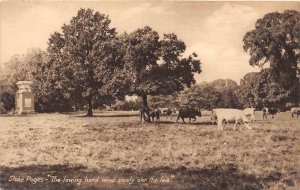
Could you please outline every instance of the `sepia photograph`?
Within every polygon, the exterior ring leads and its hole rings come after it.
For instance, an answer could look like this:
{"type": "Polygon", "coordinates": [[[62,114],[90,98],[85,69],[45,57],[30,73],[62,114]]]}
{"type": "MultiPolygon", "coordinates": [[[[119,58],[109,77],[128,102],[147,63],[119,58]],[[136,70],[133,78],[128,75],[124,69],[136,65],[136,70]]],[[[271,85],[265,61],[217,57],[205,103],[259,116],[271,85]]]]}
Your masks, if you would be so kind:
{"type": "Polygon", "coordinates": [[[300,1],[143,1],[57,0],[1,0],[0,5],[0,190],[207,190],[300,190],[300,1]]]}

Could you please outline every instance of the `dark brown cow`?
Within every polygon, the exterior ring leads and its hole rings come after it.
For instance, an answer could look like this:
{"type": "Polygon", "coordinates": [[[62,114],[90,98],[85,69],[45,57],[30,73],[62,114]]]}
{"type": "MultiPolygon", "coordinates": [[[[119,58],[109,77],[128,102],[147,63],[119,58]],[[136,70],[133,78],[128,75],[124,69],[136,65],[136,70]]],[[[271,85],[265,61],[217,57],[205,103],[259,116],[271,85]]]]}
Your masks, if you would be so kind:
{"type": "Polygon", "coordinates": [[[178,116],[176,122],[177,124],[180,117],[181,118],[183,122],[184,123],[185,123],[184,118],[189,118],[189,123],[191,122],[191,118],[195,119],[193,121],[197,120],[196,119],[196,115],[197,116],[201,117],[201,113],[200,110],[197,110],[193,108],[188,107],[186,108],[180,108],[178,112],[178,116]]]}
{"type": "Polygon", "coordinates": [[[150,110],[149,108],[143,107],[139,110],[140,118],[141,123],[143,119],[144,121],[146,120],[145,117],[145,112],[146,114],[148,111],[150,119],[150,122],[152,117],[152,122],[156,121],[155,120],[154,121],[155,117],[157,122],[158,121],[160,120],[160,113],[159,109],[150,110]]]}
{"type": "Polygon", "coordinates": [[[263,119],[266,118],[267,120],[267,115],[270,114],[268,115],[272,115],[272,119],[274,119],[274,115],[276,115],[279,111],[279,109],[277,108],[263,108],[262,112],[263,110],[263,119]]]}

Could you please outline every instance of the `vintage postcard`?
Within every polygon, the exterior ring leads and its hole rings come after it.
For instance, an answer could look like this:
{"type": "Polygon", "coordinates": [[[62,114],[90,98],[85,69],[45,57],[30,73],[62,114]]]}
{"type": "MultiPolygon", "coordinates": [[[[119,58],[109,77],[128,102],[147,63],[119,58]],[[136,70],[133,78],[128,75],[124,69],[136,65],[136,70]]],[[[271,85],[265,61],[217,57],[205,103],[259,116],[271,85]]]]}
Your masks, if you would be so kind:
{"type": "Polygon", "coordinates": [[[201,189],[205,190],[236,189],[300,189],[299,155],[300,151],[300,88],[300,4],[296,1],[86,1],[16,1],[4,0],[0,4],[0,190],[32,190],[161,189],[201,189]]]}

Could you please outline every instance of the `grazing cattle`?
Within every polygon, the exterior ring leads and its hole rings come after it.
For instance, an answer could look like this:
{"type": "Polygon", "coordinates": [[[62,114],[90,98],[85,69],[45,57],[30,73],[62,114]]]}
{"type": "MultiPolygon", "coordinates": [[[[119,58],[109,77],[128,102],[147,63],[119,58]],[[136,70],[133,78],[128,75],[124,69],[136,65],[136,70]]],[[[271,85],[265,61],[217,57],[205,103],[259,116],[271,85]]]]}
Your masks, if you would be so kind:
{"type": "Polygon", "coordinates": [[[167,120],[168,116],[169,117],[172,119],[171,115],[173,114],[171,113],[176,113],[176,112],[174,109],[173,111],[169,108],[161,108],[159,109],[161,114],[161,115],[165,115],[167,120]]]}
{"type": "MultiPolygon", "coordinates": [[[[217,109],[212,109],[211,112],[211,120],[212,124],[217,123],[217,118],[215,110],[217,109]]],[[[217,108],[218,110],[222,109],[226,109],[224,108],[217,108]]]]}
{"type": "Polygon", "coordinates": [[[300,108],[298,107],[293,107],[295,108],[291,108],[292,116],[293,118],[295,113],[297,115],[297,119],[300,114],[300,108]]]}
{"type": "Polygon", "coordinates": [[[143,120],[145,121],[146,120],[145,117],[145,113],[149,112],[147,113],[149,113],[149,118],[150,116],[149,121],[150,119],[150,122],[152,117],[152,122],[156,121],[155,120],[154,121],[155,117],[157,122],[159,119],[160,121],[160,113],[159,109],[151,110],[145,107],[143,107],[139,110],[140,118],[141,122],[143,120]]]}
{"type": "Polygon", "coordinates": [[[263,113],[263,119],[266,118],[267,118],[267,114],[269,113],[268,110],[269,109],[265,107],[262,109],[263,113]]]}
{"type": "Polygon", "coordinates": [[[255,108],[245,108],[243,111],[243,114],[244,112],[245,116],[250,117],[250,121],[254,121],[254,118],[255,108]]]}
{"type": "Polygon", "coordinates": [[[242,110],[234,109],[214,109],[214,113],[216,114],[217,122],[217,127],[218,129],[223,131],[223,129],[222,125],[223,121],[226,121],[227,123],[232,122],[234,122],[234,131],[235,129],[237,124],[241,122],[243,122],[244,123],[246,128],[251,129],[251,128],[249,125],[249,121],[245,114],[244,114],[242,110]]]}
{"type": "Polygon", "coordinates": [[[262,111],[263,111],[263,119],[266,118],[267,120],[267,115],[270,114],[268,115],[272,115],[272,119],[274,119],[274,115],[276,115],[279,111],[279,109],[275,108],[268,108],[264,107],[262,111]]]}
{"type": "Polygon", "coordinates": [[[200,110],[196,110],[193,108],[187,107],[189,108],[180,108],[178,112],[178,116],[176,122],[177,124],[180,117],[181,118],[183,122],[184,123],[185,123],[184,118],[189,118],[189,123],[191,122],[191,118],[195,119],[193,121],[197,120],[196,119],[196,115],[197,116],[201,117],[201,113],[200,110]]]}
{"type": "Polygon", "coordinates": [[[152,122],[154,122],[154,118],[156,118],[156,121],[159,121],[160,119],[160,110],[159,109],[155,109],[155,110],[149,112],[150,117],[152,118],[152,122]]]}

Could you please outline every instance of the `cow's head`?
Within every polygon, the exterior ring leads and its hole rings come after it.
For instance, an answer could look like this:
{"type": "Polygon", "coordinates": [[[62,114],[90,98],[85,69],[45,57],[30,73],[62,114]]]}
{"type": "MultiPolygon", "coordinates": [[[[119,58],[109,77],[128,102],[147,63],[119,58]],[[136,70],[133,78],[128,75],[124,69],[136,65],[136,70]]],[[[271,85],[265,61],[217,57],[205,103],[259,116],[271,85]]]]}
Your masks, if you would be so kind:
{"type": "Polygon", "coordinates": [[[250,126],[250,122],[249,121],[245,121],[244,123],[246,127],[246,128],[251,129],[253,128],[250,126]]]}
{"type": "Polygon", "coordinates": [[[252,127],[250,125],[250,120],[244,115],[242,115],[243,123],[244,123],[246,128],[248,129],[252,129],[252,127]]]}

